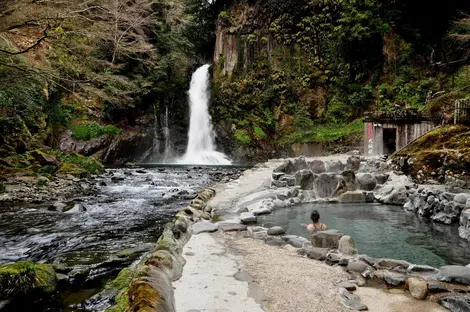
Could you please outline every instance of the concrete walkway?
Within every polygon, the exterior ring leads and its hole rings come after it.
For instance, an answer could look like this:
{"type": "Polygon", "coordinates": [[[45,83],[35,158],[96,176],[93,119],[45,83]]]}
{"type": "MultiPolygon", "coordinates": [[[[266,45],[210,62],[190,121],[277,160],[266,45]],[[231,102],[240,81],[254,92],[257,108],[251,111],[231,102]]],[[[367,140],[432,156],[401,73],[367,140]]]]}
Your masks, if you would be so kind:
{"type": "MultiPolygon", "coordinates": [[[[246,279],[246,275],[240,272],[241,264],[243,257],[234,253],[221,243],[215,240],[211,234],[203,233],[193,236],[183,249],[183,256],[187,259],[182,278],[174,283],[176,310],[178,312],[195,312],[199,311],[216,312],[263,312],[262,307],[254,300],[258,292],[250,290],[250,286],[248,282],[240,279],[246,279]]],[[[262,300],[259,296],[257,299],[262,300]]]]}

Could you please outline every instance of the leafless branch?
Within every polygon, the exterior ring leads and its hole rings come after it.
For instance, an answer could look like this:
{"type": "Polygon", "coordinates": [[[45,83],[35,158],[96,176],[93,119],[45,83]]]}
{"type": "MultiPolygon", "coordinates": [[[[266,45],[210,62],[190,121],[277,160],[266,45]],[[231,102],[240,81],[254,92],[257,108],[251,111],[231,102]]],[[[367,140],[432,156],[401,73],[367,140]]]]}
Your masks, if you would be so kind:
{"type": "Polygon", "coordinates": [[[44,29],[43,34],[43,36],[37,40],[34,44],[21,51],[14,52],[2,49],[0,49],[0,53],[5,53],[11,55],[18,55],[26,53],[33,49],[37,46],[43,41],[47,38],[49,37],[47,33],[47,31],[50,27],[50,25],[49,25],[44,29]]]}

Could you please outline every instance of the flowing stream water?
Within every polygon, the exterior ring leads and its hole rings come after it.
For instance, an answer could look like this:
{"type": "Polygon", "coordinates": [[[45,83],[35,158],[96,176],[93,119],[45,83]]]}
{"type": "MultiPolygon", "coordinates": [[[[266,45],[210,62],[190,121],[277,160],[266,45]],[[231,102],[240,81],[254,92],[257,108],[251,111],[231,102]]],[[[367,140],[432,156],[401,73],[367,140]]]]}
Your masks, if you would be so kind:
{"type": "Polygon", "coordinates": [[[141,169],[108,169],[106,173],[95,178],[95,184],[100,185],[98,193],[75,199],[87,209],[83,212],[69,213],[50,210],[50,205],[0,208],[0,264],[23,260],[31,260],[39,262],[57,264],[67,268],[72,279],[77,279],[75,289],[60,292],[56,298],[33,303],[21,302],[1,311],[94,311],[94,307],[88,307],[81,303],[100,290],[106,280],[113,277],[123,268],[138,260],[144,253],[150,251],[162,231],[164,224],[172,218],[177,210],[187,205],[199,190],[218,181],[228,180],[240,173],[240,169],[207,167],[170,166],[141,169]]]}
{"type": "Polygon", "coordinates": [[[226,155],[215,150],[214,133],[209,112],[210,90],[210,80],[209,69],[210,65],[206,64],[197,69],[192,76],[189,92],[190,116],[190,123],[187,149],[185,154],[178,163],[188,164],[229,165],[231,162],[226,155]]]}
{"type": "Polygon", "coordinates": [[[315,209],[319,211],[321,217],[320,221],[327,225],[329,229],[337,229],[346,235],[350,235],[354,240],[359,253],[378,258],[386,258],[401,259],[417,264],[425,264],[437,267],[448,264],[455,264],[466,265],[470,263],[470,244],[458,236],[458,227],[439,224],[424,220],[411,213],[405,212],[402,207],[376,204],[362,204],[304,204],[276,210],[272,215],[258,216],[258,222],[266,226],[278,225],[287,229],[287,234],[310,238],[310,234],[301,224],[310,223],[310,213],[315,209]]]}

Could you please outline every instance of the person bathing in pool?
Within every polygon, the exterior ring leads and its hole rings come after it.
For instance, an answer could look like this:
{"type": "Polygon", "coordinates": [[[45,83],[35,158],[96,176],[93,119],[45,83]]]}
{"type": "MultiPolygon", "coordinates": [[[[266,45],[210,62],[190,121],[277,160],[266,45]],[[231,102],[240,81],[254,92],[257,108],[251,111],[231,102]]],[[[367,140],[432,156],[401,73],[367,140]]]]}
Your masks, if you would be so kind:
{"type": "Polygon", "coordinates": [[[321,231],[325,231],[327,228],[328,227],[324,224],[319,222],[320,216],[319,212],[317,210],[313,210],[310,216],[310,218],[312,221],[313,222],[307,225],[303,224],[302,225],[306,227],[308,231],[312,233],[314,232],[321,231]]]}

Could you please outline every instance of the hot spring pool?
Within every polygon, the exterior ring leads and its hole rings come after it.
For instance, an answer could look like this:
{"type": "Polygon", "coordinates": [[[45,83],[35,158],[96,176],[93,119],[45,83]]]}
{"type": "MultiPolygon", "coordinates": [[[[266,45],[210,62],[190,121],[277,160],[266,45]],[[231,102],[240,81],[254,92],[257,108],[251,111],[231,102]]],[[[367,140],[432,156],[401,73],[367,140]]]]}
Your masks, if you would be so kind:
{"type": "Polygon", "coordinates": [[[268,227],[278,225],[286,229],[288,234],[310,238],[310,234],[301,224],[309,223],[311,210],[317,209],[321,217],[320,221],[328,226],[328,229],[338,229],[343,233],[352,237],[360,254],[366,254],[372,257],[400,259],[417,264],[425,264],[437,267],[448,264],[455,264],[466,265],[470,263],[470,244],[458,236],[458,227],[438,224],[421,219],[411,213],[405,212],[401,207],[376,204],[303,204],[277,210],[269,215],[258,216],[258,224],[268,227]]]}

